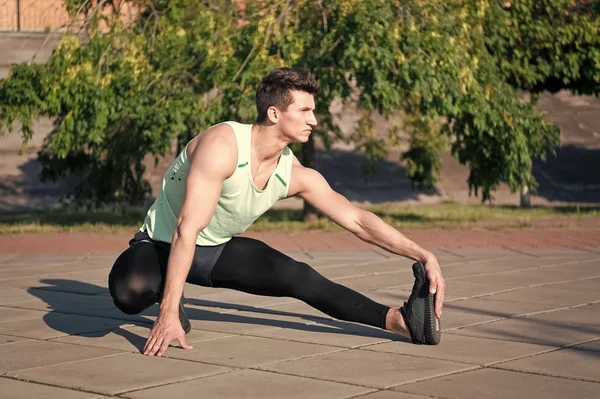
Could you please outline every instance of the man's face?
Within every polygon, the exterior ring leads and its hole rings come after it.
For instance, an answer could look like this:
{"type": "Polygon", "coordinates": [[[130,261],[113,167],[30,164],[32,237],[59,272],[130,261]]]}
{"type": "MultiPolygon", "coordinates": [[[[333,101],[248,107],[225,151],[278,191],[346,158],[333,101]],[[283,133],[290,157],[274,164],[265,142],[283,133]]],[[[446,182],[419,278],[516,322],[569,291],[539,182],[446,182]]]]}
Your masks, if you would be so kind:
{"type": "Polygon", "coordinates": [[[317,125],[317,121],[314,114],[315,106],[314,95],[301,91],[290,91],[293,101],[285,111],[281,111],[279,121],[279,125],[282,132],[293,142],[307,142],[313,127],[317,125]]]}

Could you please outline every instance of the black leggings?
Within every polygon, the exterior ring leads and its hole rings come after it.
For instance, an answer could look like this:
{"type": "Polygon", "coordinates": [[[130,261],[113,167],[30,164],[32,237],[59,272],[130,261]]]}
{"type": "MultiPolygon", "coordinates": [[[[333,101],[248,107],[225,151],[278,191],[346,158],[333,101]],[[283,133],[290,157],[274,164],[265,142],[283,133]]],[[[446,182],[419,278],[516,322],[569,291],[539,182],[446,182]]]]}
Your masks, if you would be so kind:
{"type": "MultiPolygon", "coordinates": [[[[291,297],[301,300],[328,315],[337,319],[361,323],[385,329],[386,317],[389,307],[377,303],[357,292],[327,279],[305,263],[296,261],[260,241],[248,238],[235,237],[225,244],[210,272],[210,286],[222,288],[228,288],[252,294],[279,297],[291,297]]],[[[109,275],[109,289],[116,306],[127,314],[137,314],[155,303],[159,298],[164,286],[167,262],[170,248],[168,244],[152,241],[137,242],[119,256],[109,275]]],[[[198,285],[197,269],[192,267],[186,281],[198,285]]]]}

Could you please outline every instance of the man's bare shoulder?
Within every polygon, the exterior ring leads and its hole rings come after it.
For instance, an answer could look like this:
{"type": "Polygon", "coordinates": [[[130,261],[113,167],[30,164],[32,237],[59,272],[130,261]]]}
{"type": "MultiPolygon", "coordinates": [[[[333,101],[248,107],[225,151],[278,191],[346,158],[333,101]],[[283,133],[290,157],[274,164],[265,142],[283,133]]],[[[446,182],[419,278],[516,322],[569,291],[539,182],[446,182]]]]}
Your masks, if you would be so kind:
{"type": "Polygon", "coordinates": [[[199,165],[213,164],[224,170],[233,172],[237,164],[237,143],[233,129],[225,123],[214,126],[206,130],[194,138],[190,143],[187,150],[188,158],[192,166],[199,165]]]}
{"type": "Polygon", "coordinates": [[[291,197],[300,194],[305,191],[307,187],[311,187],[313,185],[321,185],[325,180],[321,174],[314,169],[303,166],[295,156],[292,165],[292,173],[290,189],[288,191],[288,196],[291,197]]]}
{"type": "Polygon", "coordinates": [[[223,123],[211,127],[198,135],[191,141],[188,147],[188,156],[191,157],[197,149],[202,150],[209,148],[212,150],[218,150],[222,148],[225,150],[230,150],[237,147],[237,143],[235,138],[235,134],[231,126],[225,123],[223,123]]]}

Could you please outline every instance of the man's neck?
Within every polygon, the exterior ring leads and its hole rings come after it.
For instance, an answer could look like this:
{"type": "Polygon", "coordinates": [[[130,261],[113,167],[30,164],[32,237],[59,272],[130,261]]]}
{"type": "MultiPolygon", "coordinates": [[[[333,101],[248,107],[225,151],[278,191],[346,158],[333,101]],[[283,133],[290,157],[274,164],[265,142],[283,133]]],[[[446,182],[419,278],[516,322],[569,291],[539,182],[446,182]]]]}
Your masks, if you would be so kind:
{"type": "Polygon", "coordinates": [[[285,148],[289,143],[284,140],[280,132],[273,126],[268,126],[256,124],[252,125],[251,149],[260,163],[266,162],[267,163],[276,162],[279,158],[285,148]]]}

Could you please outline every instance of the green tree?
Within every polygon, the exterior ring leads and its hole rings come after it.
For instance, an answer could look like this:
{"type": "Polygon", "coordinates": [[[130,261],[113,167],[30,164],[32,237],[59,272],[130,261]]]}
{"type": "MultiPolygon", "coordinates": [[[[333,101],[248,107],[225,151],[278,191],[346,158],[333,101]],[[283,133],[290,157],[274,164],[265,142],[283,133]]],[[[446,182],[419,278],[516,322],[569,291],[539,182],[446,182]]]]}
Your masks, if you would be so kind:
{"type": "MultiPolygon", "coordinates": [[[[244,10],[225,0],[131,0],[141,11],[133,24],[125,24],[119,14],[125,0],[101,2],[94,8],[88,0],[67,0],[71,15],[86,14],[85,35],[67,34],[45,65],[15,65],[10,76],[0,82],[0,129],[5,124],[10,131],[15,120],[21,121],[24,141],[30,138],[32,121],[43,115],[57,119],[40,153],[44,178],[56,178],[78,170],[88,178],[73,194],[80,203],[140,202],[150,189],[142,177],[144,169],[142,161],[146,154],[165,155],[174,137],[182,144],[206,127],[223,120],[234,119],[249,122],[255,118],[253,93],[261,77],[277,66],[297,66],[312,69],[322,88],[316,99],[321,115],[318,134],[327,145],[340,138],[340,132],[327,111],[332,100],[355,97],[362,116],[350,138],[367,157],[366,173],[373,173],[373,162],[386,154],[387,142],[375,133],[370,118],[376,112],[386,116],[403,114],[410,137],[410,149],[402,156],[415,185],[432,186],[438,179],[440,150],[450,141],[453,154],[470,168],[468,185],[486,201],[501,182],[506,182],[513,191],[525,186],[536,187],[531,171],[532,160],[559,143],[558,129],[544,120],[533,104],[520,101],[516,89],[537,91],[562,81],[556,88],[576,89],[598,81],[598,52],[582,55],[579,48],[598,49],[598,29],[590,34],[585,28],[598,26],[598,10],[562,0],[535,2],[523,0],[504,6],[489,1],[433,1],[287,0],[249,1],[244,10]],[[557,32],[536,36],[544,23],[567,10],[572,17],[556,20],[570,36],[557,45],[557,32]],[[568,54],[568,63],[554,60],[562,54],[568,54]],[[532,48],[522,38],[532,34],[532,48]],[[533,9],[529,14],[520,12],[528,7],[533,9]]],[[[397,127],[388,131],[388,143],[401,141],[397,127]]],[[[305,158],[310,161],[310,146],[305,158]]]]}

